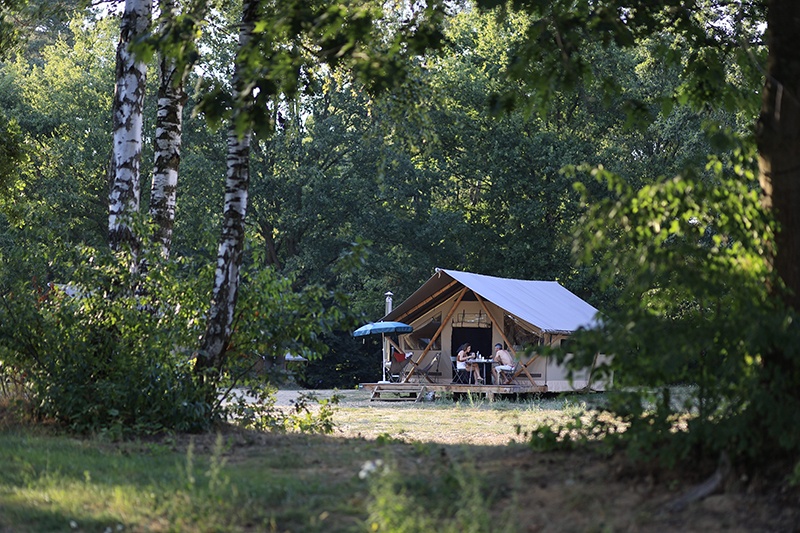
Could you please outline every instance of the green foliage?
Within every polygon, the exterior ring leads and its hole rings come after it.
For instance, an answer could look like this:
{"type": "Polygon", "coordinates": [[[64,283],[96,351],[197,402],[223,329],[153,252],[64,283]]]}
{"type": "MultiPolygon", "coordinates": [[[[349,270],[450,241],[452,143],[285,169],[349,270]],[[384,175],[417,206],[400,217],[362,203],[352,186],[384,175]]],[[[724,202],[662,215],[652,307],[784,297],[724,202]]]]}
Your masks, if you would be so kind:
{"type": "Polygon", "coordinates": [[[289,352],[315,359],[326,351],[323,334],[337,327],[350,327],[353,318],[343,312],[344,296],[313,286],[295,292],[291,280],[277,275],[271,268],[245,270],[236,329],[221,378],[206,382],[192,372],[193,350],[204,323],[203,315],[209,291],[209,269],[181,261],[163,262],[155,255],[148,255],[146,273],[131,273],[124,257],[116,257],[104,249],[77,248],[13,261],[7,257],[0,271],[43,272],[43,277],[68,282],[44,284],[21,277],[4,276],[0,315],[0,349],[4,391],[27,394],[33,416],[56,419],[77,432],[101,432],[117,435],[165,430],[201,431],[230,415],[240,418],[245,425],[268,429],[330,433],[333,400],[323,401],[317,413],[308,408],[316,399],[304,395],[290,415],[274,409],[274,391],[255,371],[255,362],[289,352]],[[254,401],[240,401],[226,406],[231,390],[239,385],[250,388],[254,401]],[[227,388],[217,396],[216,386],[227,388]]]}
{"type": "Polygon", "coordinates": [[[45,43],[49,42],[54,36],[68,32],[65,21],[71,13],[77,10],[79,4],[89,3],[85,0],[0,0],[0,59],[4,59],[14,51],[24,47],[26,53],[34,58],[45,43]]]}
{"type": "MultiPolygon", "coordinates": [[[[235,130],[241,132],[250,129],[267,138],[277,124],[273,113],[276,97],[292,98],[306,90],[304,82],[308,72],[323,63],[333,70],[340,68],[347,70],[358,82],[366,85],[371,92],[380,92],[402,84],[409,71],[409,58],[439,44],[441,36],[438,25],[446,13],[440,2],[431,2],[422,7],[414,6],[412,16],[407,13],[386,17],[388,24],[378,23],[385,15],[381,5],[371,2],[354,2],[331,5],[327,2],[291,0],[273,4],[261,4],[257,10],[254,31],[248,43],[239,53],[244,69],[241,75],[247,88],[245,97],[238,101],[231,95],[229,85],[222,83],[205,83],[204,97],[196,109],[207,117],[211,124],[218,125],[225,119],[233,118],[235,130]],[[244,99],[253,101],[255,105],[244,113],[244,99]]],[[[144,41],[139,45],[146,51],[153,48],[155,42],[144,41]]]]}
{"type": "Polygon", "coordinates": [[[598,351],[614,355],[611,363],[595,369],[595,377],[613,377],[620,391],[609,395],[606,407],[616,418],[613,423],[604,418],[540,432],[538,442],[548,446],[561,439],[605,438],[606,444],[626,444],[633,453],[657,455],[668,463],[694,452],[726,452],[752,456],[796,449],[798,438],[785,429],[798,424],[800,374],[795,343],[789,340],[797,332],[797,315],[779,302],[783,289],[767,258],[783,252],[775,247],[775,224],[759,204],[754,152],[746,128],[757,116],[766,52],[763,32],[768,6],[761,2],[695,1],[631,2],[620,0],[589,2],[523,0],[507,4],[477,0],[476,5],[497,15],[498,22],[511,25],[524,13],[527,25],[501,72],[508,85],[498,86],[490,99],[494,109],[512,117],[519,107],[546,117],[565,100],[579,97],[625,113],[625,128],[636,128],[633,144],[614,142],[611,151],[626,167],[616,168],[611,157],[601,165],[589,159],[579,173],[568,171],[583,199],[572,250],[605,288],[619,288],[619,298],[605,307],[600,328],[575,336],[573,367],[591,367],[598,351]],[[676,404],[668,387],[677,383],[692,384],[692,395],[676,404]],[[690,152],[712,154],[705,169],[690,152]],[[590,173],[600,180],[594,184],[586,179],[590,173]],[[633,65],[634,78],[624,75],[633,65]],[[615,60],[623,69],[609,68],[615,60]]]}
{"type": "Polygon", "coordinates": [[[12,47],[16,45],[19,38],[19,34],[14,22],[14,18],[21,9],[27,2],[24,0],[3,0],[0,4],[0,57],[6,54],[12,47]]]}
{"type": "Polygon", "coordinates": [[[342,291],[328,289],[320,285],[310,284],[298,288],[293,277],[280,274],[272,266],[264,266],[261,251],[255,250],[253,263],[247,265],[243,270],[236,317],[233,326],[234,331],[226,355],[230,363],[237,361],[244,371],[237,376],[232,365],[228,378],[234,383],[247,374],[248,362],[250,367],[254,366],[257,360],[264,357],[280,359],[286,354],[301,355],[311,360],[317,359],[327,352],[326,336],[335,330],[351,329],[357,320],[348,310],[349,296],[342,291]]]}
{"type": "Polygon", "coordinates": [[[359,477],[370,481],[370,500],[368,504],[369,517],[367,521],[368,531],[407,533],[419,533],[427,531],[460,532],[510,532],[517,531],[512,504],[502,518],[496,518],[490,513],[491,499],[486,496],[486,481],[477,474],[468,461],[445,460],[439,462],[433,473],[415,472],[411,476],[406,472],[401,473],[400,467],[393,462],[379,460],[367,461],[362,467],[359,477]]]}
{"type": "Polygon", "coordinates": [[[314,393],[301,393],[294,402],[291,410],[276,407],[276,389],[271,384],[252,381],[239,395],[235,395],[232,403],[228,408],[229,413],[237,424],[243,427],[263,431],[276,431],[280,432],[295,431],[305,433],[331,434],[335,426],[333,420],[335,406],[340,400],[340,396],[334,395],[328,399],[319,399],[314,393]],[[312,410],[312,404],[318,404],[318,409],[312,410]]]}
{"type": "MultiPolygon", "coordinates": [[[[51,230],[54,239],[97,246],[105,243],[108,223],[107,170],[110,153],[111,102],[114,88],[114,59],[117,28],[112,20],[98,21],[91,25],[79,18],[71,21],[69,34],[64,34],[39,50],[35,62],[29,57],[18,55],[14,60],[0,65],[0,108],[17,122],[26,147],[29,163],[19,168],[14,204],[22,223],[38,234],[51,230]]],[[[143,168],[149,167],[146,153],[143,168]]],[[[22,240],[24,234],[17,233],[16,238],[22,240]]]]}
{"type": "Polygon", "coordinates": [[[19,221],[19,214],[15,208],[14,201],[21,191],[20,174],[20,166],[27,162],[27,154],[23,148],[23,138],[18,124],[13,118],[9,120],[0,107],[0,209],[15,221],[19,221]]]}
{"type": "Polygon", "coordinates": [[[597,86],[609,97],[623,97],[632,123],[649,124],[647,108],[639,94],[627,92],[619,79],[599,69],[592,56],[595,45],[605,48],[632,48],[651,38],[659,39],[654,53],[666,67],[677,69],[678,85],[673,84],[671,93],[659,95],[659,103],[669,108],[669,101],[691,105],[694,109],[725,108],[734,113],[746,108],[752,118],[758,104],[750,88],[759,86],[762,76],[752,60],[757,55],[762,61],[765,53],[758,21],[765,21],[766,4],[759,2],[743,2],[735,4],[718,0],[702,0],[688,4],[680,0],[668,0],[657,2],[631,2],[627,0],[606,0],[590,2],[524,0],[500,5],[495,0],[476,0],[478,7],[495,10],[501,20],[516,15],[510,6],[529,15],[530,22],[524,38],[513,51],[508,63],[507,77],[519,83],[525,90],[497,92],[494,99],[498,108],[513,109],[516,105],[543,111],[559,96],[559,91],[578,92],[587,87],[597,86]]]}
{"type": "Polygon", "coordinates": [[[56,419],[78,433],[101,432],[117,436],[130,432],[153,432],[165,429],[196,431],[207,429],[221,415],[204,401],[201,388],[192,375],[186,350],[195,335],[192,326],[199,318],[198,288],[185,281],[176,283],[175,270],[181,265],[152,262],[146,274],[131,274],[125,262],[106,251],[79,248],[39,257],[28,257],[29,261],[42,260],[51,265],[53,276],[69,283],[44,285],[33,281],[20,281],[3,285],[0,304],[0,355],[4,364],[25,371],[32,414],[37,417],[56,419]],[[134,291],[122,287],[138,287],[134,291]]]}
{"type": "Polygon", "coordinates": [[[608,442],[625,442],[634,453],[657,454],[669,462],[695,451],[716,452],[724,449],[736,455],[757,455],[772,447],[788,450],[798,446],[798,440],[782,429],[798,421],[798,406],[792,396],[775,393],[796,387],[795,375],[776,376],[763,360],[776,350],[792,355],[796,350],[789,339],[798,326],[793,314],[777,306],[767,291],[779,283],[769,265],[766,252],[772,243],[773,227],[769,216],[760,206],[754,182],[752,153],[744,152],[727,162],[712,160],[709,167],[715,176],[713,183],[679,177],[634,190],[619,177],[597,167],[590,172],[607,185],[614,197],[593,204],[582,221],[575,246],[585,259],[599,256],[598,273],[607,284],[623,280],[625,288],[616,307],[604,315],[600,329],[582,332],[569,350],[576,352],[574,367],[590,366],[597,352],[613,351],[612,363],[595,368],[597,378],[613,378],[620,391],[610,395],[607,407],[626,427],[625,433],[617,433],[614,424],[597,424],[602,433],[615,436],[608,442]],[[669,385],[677,383],[694,384],[691,396],[678,404],[671,399],[669,385]],[[667,450],[657,444],[669,443],[667,450]]]}

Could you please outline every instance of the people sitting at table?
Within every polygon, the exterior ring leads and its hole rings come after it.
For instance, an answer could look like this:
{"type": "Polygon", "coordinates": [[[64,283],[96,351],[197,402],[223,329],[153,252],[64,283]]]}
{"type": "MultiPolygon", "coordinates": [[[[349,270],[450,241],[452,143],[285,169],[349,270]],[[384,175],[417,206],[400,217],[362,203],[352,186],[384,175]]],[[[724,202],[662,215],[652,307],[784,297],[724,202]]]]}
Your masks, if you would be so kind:
{"type": "Polygon", "coordinates": [[[499,366],[509,367],[513,368],[514,362],[514,358],[507,350],[503,349],[502,344],[498,343],[495,346],[495,354],[493,358],[492,371],[493,379],[495,384],[500,384],[497,368],[499,366]]]}
{"type": "Polygon", "coordinates": [[[480,374],[479,365],[474,362],[475,354],[471,352],[471,345],[468,343],[464,343],[459,349],[456,362],[457,370],[467,370],[473,374],[475,383],[483,383],[484,379],[480,374]]]}

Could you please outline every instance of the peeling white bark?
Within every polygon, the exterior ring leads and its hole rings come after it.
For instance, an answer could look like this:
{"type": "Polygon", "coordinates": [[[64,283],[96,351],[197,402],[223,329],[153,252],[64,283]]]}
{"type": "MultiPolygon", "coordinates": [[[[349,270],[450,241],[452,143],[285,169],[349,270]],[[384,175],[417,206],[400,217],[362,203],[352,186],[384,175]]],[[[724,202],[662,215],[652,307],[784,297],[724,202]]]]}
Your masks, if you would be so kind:
{"type": "MultiPolygon", "coordinates": [[[[156,126],[154,167],[151,186],[150,207],[150,216],[156,227],[153,237],[155,242],[160,243],[162,255],[169,258],[175,217],[176,197],[181,154],[183,109],[186,98],[184,83],[189,70],[185,68],[179,73],[174,59],[163,56],[160,65],[160,80],[156,126]]],[[[174,0],[160,0],[160,7],[163,14],[168,15],[175,11],[174,0]]]]}
{"type": "Polygon", "coordinates": [[[116,65],[116,85],[112,113],[113,140],[109,194],[109,246],[116,251],[120,250],[124,244],[128,243],[136,254],[136,241],[131,229],[124,224],[124,217],[138,212],[140,207],[140,175],[143,117],[143,107],[146,78],[146,65],[140,61],[130,52],[129,47],[136,37],[148,29],[151,17],[151,0],[126,0],[125,7],[120,26],[120,39],[117,52],[116,65]]]}
{"type": "MultiPolygon", "coordinates": [[[[222,234],[219,246],[214,286],[206,330],[201,345],[201,355],[197,360],[198,369],[213,368],[216,372],[220,371],[231,336],[239,284],[239,273],[242,260],[245,232],[244,222],[247,208],[249,178],[250,128],[240,137],[236,132],[235,124],[238,112],[234,113],[228,131],[227,145],[228,149],[227,172],[222,234]]],[[[242,22],[239,34],[239,50],[246,46],[252,35],[258,0],[244,0],[242,22]]],[[[246,66],[237,60],[233,81],[233,86],[237,94],[235,100],[241,103],[238,113],[248,112],[252,98],[242,81],[242,72],[246,66]]]]}

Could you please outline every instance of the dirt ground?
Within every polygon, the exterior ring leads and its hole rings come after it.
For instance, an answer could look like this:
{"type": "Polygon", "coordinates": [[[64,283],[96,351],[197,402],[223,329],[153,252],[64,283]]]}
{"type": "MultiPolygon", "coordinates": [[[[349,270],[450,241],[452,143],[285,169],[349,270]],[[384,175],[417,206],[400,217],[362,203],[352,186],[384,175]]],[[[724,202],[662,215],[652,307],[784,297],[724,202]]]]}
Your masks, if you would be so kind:
{"type": "MultiPolygon", "coordinates": [[[[789,463],[775,465],[769,469],[732,467],[709,496],[682,504],[686,495],[708,480],[717,470],[717,460],[708,460],[667,469],[651,465],[635,464],[622,455],[609,457],[586,451],[562,452],[536,452],[523,444],[497,445],[496,438],[487,434],[484,442],[479,435],[470,439],[469,446],[452,444],[434,437],[422,439],[441,443],[441,453],[430,459],[434,461],[468,456],[481,473],[493,480],[491,490],[516,500],[516,523],[522,524],[522,532],[650,532],[744,533],[754,532],[787,533],[800,532],[800,489],[790,486],[785,480],[793,465],[789,463]]],[[[369,402],[367,391],[344,391],[339,406],[349,412],[348,416],[358,418],[362,408],[364,421],[375,415],[385,415],[392,409],[403,408],[387,402],[369,402]]],[[[343,438],[364,438],[365,430],[352,422],[336,433],[343,438]]],[[[278,396],[279,405],[289,405],[300,391],[281,391],[278,396]]],[[[314,391],[322,398],[330,397],[335,391],[314,391]]]]}

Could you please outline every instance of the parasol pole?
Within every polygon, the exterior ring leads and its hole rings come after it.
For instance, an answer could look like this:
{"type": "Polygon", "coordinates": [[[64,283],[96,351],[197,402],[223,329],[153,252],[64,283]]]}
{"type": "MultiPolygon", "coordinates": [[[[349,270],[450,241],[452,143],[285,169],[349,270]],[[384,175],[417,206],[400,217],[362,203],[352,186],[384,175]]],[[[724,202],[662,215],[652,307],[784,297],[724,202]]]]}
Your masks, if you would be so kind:
{"type": "MultiPolygon", "coordinates": [[[[387,342],[385,337],[385,333],[382,333],[382,365],[383,381],[386,381],[386,370],[387,364],[386,364],[389,360],[389,351],[387,346],[387,342]]],[[[392,298],[393,294],[390,290],[385,293],[385,316],[389,314],[392,310],[392,298]]]]}
{"type": "Polygon", "coordinates": [[[382,333],[382,363],[383,361],[382,368],[382,381],[387,381],[386,376],[386,367],[387,355],[385,335],[386,334],[382,333]]]}

